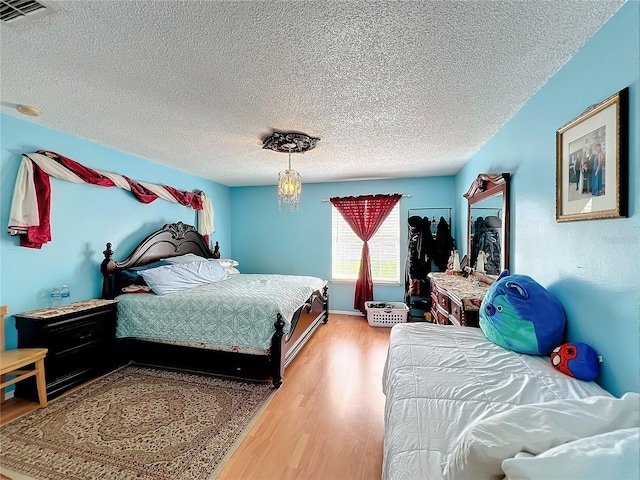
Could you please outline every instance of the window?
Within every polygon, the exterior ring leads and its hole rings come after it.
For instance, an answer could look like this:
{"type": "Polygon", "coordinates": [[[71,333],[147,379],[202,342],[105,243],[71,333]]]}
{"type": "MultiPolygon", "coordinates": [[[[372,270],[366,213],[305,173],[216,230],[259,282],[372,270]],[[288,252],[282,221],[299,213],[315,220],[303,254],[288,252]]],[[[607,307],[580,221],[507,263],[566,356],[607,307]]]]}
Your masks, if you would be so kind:
{"type": "MultiPolygon", "coordinates": [[[[399,217],[400,203],[398,202],[385,220],[369,243],[372,276],[375,282],[392,283],[400,283],[400,224],[399,217]]],[[[336,208],[332,204],[332,280],[357,280],[359,269],[363,242],[356,235],[336,208]]]]}

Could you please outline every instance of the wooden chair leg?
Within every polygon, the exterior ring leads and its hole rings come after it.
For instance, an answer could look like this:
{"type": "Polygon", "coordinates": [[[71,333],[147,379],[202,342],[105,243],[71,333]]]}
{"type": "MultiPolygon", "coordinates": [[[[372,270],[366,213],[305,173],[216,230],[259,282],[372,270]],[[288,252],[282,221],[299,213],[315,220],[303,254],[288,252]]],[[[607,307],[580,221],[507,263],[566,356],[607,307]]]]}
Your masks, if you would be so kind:
{"type": "MultiPolygon", "coordinates": [[[[5,401],[5,388],[1,388],[0,391],[0,403],[4,403],[5,401]]],[[[0,383],[4,383],[6,380],[6,375],[2,374],[4,375],[0,375],[0,383]]]]}
{"type": "Polygon", "coordinates": [[[47,406],[47,402],[46,385],[45,374],[44,359],[39,359],[41,360],[36,361],[35,366],[37,370],[36,378],[39,403],[41,408],[47,406]]]}

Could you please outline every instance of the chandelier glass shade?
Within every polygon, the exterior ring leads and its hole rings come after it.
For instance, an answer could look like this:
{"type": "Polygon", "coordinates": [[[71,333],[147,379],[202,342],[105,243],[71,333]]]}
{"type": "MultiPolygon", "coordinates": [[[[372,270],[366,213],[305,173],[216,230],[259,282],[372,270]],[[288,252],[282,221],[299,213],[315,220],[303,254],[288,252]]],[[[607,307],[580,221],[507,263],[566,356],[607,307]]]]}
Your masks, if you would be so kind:
{"type": "Polygon", "coordinates": [[[289,151],[289,165],[287,169],[279,173],[278,178],[278,204],[280,211],[282,208],[282,204],[284,204],[293,212],[298,210],[302,188],[301,178],[300,174],[291,168],[291,151],[289,151]]]}
{"type": "Polygon", "coordinates": [[[278,202],[279,210],[282,210],[282,204],[288,207],[289,210],[293,212],[298,210],[302,188],[301,175],[291,168],[291,153],[303,153],[316,147],[319,138],[311,137],[303,133],[297,132],[277,132],[275,131],[264,139],[262,148],[284,153],[288,153],[288,168],[278,174],[278,202]]]}

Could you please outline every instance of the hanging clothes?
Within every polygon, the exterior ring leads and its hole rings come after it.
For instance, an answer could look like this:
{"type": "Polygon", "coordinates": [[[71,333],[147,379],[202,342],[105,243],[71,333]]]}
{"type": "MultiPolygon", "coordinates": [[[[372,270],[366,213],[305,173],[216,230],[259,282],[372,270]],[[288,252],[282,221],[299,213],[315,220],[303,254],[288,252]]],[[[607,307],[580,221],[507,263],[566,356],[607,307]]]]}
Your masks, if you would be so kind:
{"type": "Polygon", "coordinates": [[[409,236],[406,272],[405,293],[410,296],[419,296],[428,294],[427,275],[431,270],[431,260],[434,250],[434,241],[431,231],[431,223],[428,217],[413,216],[408,219],[408,228],[409,236]]]}
{"type": "Polygon", "coordinates": [[[474,234],[472,238],[472,252],[471,265],[475,265],[477,260],[478,252],[483,251],[486,255],[484,268],[487,274],[496,275],[500,273],[501,265],[500,220],[496,217],[478,217],[475,222],[474,234]]]}
{"type": "Polygon", "coordinates": [[[475,219],[472,230],[471,248],[470,265],[475,268],[478,256],[478,252],[482,250],[479,246],[480,239],[482,238],[486,231],[487,227],[483,217],[479,216],[475,219]]]}
{"type": "Polygon", "coordinates": [[[454,242],[448,222],[441,216],[436,229],[435,250],[433,259],[435,264],[440,271],[446,271],[448,261],[454,246],[454,242]]]}

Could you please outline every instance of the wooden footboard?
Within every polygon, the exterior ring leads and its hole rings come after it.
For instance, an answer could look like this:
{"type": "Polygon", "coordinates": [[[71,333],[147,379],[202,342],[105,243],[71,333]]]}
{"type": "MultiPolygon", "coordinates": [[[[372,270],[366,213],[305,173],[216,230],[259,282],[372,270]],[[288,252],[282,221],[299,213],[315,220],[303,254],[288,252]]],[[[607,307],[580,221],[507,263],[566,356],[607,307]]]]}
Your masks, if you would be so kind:
{"type": "Polygon", "coordinates": [[[320,324],[328,322],[328,288],[326,285],[321,292],[314,292],[305,305],[295,313],[291,323],[291,331],[287,337],[283,333],[284,322],[279,314],[275,325],[276,331],[272,339],[271,360],[273,366],[272,373],[273,384],[278,388],[281,384],[285,369],[308,341],[320,324]]]}

